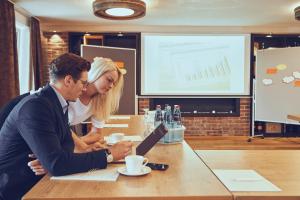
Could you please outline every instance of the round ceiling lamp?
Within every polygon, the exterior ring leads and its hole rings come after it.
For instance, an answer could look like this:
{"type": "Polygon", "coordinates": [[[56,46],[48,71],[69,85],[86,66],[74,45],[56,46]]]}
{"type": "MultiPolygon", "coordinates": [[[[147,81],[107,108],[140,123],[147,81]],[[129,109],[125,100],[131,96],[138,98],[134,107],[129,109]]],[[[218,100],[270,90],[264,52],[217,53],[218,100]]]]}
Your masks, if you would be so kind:
{"type": "Polygon", "coordinates": [[[299,6],[294,9],[295,17],[296,20],[300,20],[300,6],[299,6]]]}
{"type": "Polygon", "coordinates": [[[146,10],[146,3],[140,0],[95,0],[93,3],[93,10],[95,15],[102,18],[116,20],[125,20],[136,19],[145,16],[146,10]]]}

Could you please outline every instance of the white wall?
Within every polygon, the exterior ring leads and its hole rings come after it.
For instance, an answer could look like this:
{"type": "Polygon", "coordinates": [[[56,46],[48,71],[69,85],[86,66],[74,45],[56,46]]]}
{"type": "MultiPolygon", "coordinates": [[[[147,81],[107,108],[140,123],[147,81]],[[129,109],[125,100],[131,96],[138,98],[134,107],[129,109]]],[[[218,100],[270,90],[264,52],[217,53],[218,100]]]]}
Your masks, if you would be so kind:
{"type": "Polygon", "coordinates": [[[40,28],[44,31],[51,31],[55,30],[59,32],[67,32],[69,31],[80,32],[84,31],[89,32],[120,32],[118,31],[125,32],[144,32],[153,33],[157,32],[162,33],[206,33],[268,33],[272,32],[273,34],[288,33],[300,33],[300,26],[268,26],[270,27],[262,26],[228,26],[171,26],[143,26],[121,25],[102,25],[98,26],[92,25],[82,25],[74,26],[74,24],[68,25],[69,24],[62,25],[58,25],[52,24],[42,23],[40,28]]]}
{"type": "Polygon", "coordinates": [[[19,11],[15,10],[15,17],[16,21],[20,23],[21,24],[25,24],[23,25],[29,26],[29,18],[28,16],[24,14],[19,11]]]}

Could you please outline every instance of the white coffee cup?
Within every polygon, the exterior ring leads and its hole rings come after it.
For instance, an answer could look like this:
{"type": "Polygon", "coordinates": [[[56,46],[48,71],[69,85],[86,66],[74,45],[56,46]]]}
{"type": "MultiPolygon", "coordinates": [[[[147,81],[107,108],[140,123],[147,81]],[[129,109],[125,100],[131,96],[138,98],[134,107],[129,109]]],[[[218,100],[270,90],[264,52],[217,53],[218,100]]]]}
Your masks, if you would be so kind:
{"type": "Polygon", "coordinates": [[[109,143],[114,143],[112,144],[122,141],[124,138],[124,133],[112,133],[109,137],[109,143]]]}
{"type": "Polygon", "coordinates": [[[129,174],[137,174],[141,173],[144,166],[148,163],[148,159],[142,156],[138,155],[130,155],[125,157],[126,169],[129,174]]]}

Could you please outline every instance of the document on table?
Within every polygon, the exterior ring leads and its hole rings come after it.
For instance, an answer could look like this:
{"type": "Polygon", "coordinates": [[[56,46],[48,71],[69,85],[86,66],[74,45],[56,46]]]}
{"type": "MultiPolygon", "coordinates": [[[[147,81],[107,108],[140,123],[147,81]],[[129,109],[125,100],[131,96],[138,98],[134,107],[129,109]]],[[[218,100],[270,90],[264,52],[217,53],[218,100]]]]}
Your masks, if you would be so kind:
{"type": "Polygon", "coordinates": [[[228,190],[235,192],[247,192],[254,191],[263,192],[272,191],[276,192],[277,191],[281,191],[281,189],[276,186],[259,174],[254,170],[232,170],[214,169],[213,171],[214,173],[222,183],[226,186],[228,190]]]}
{"type": "MultiPolygon", "coordinates": [[[[143,140],[141,136],[139,135],[133,135],[129,136],[124,136],[123,141],[126,141],[139,142],[143,140]]],[[[104,139],[106,142],[109,140],[109,136],[105,136],[104,139]]]]}
{"type": "Polygon", "coordinates": [[[118,166],[109,166],[105,169],[96,170],[92,170],[88,172],[74,174],[63,176],[53,176],[52,175],[51,180],[71,180],[90,181],[116,181],[119,175],[119,174],[117,171],[118,166]]]}
{"type": "Polygon", "coordinates": [[[104,128],[128,128],[128,124],[106,124],[105,123],[104,128]]]}
{"type": "Polygon", "coordinates": [[[113,115],[115,116],[110,116],[109,119],[130,119],[130,116],[121,116],[113,115]]]}

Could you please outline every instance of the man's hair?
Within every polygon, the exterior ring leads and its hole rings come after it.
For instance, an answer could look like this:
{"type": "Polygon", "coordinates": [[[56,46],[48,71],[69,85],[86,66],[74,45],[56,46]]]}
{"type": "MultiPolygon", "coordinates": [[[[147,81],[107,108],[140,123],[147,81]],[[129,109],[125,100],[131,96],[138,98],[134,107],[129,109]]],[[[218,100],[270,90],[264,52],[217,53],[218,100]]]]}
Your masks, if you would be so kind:
{"type": "Polygon", "coordinates": [[[71,75],[74,80],[77,81],[80,77],[81,73],[84,71],[89,71],[91,66],[90,62],[77,55],[70,53],[66,53],[61,55],[52,61],[49,66],[49,77],[51,82],[55,82],[59,79],[63,78],[68,75],[71,75]]]}

